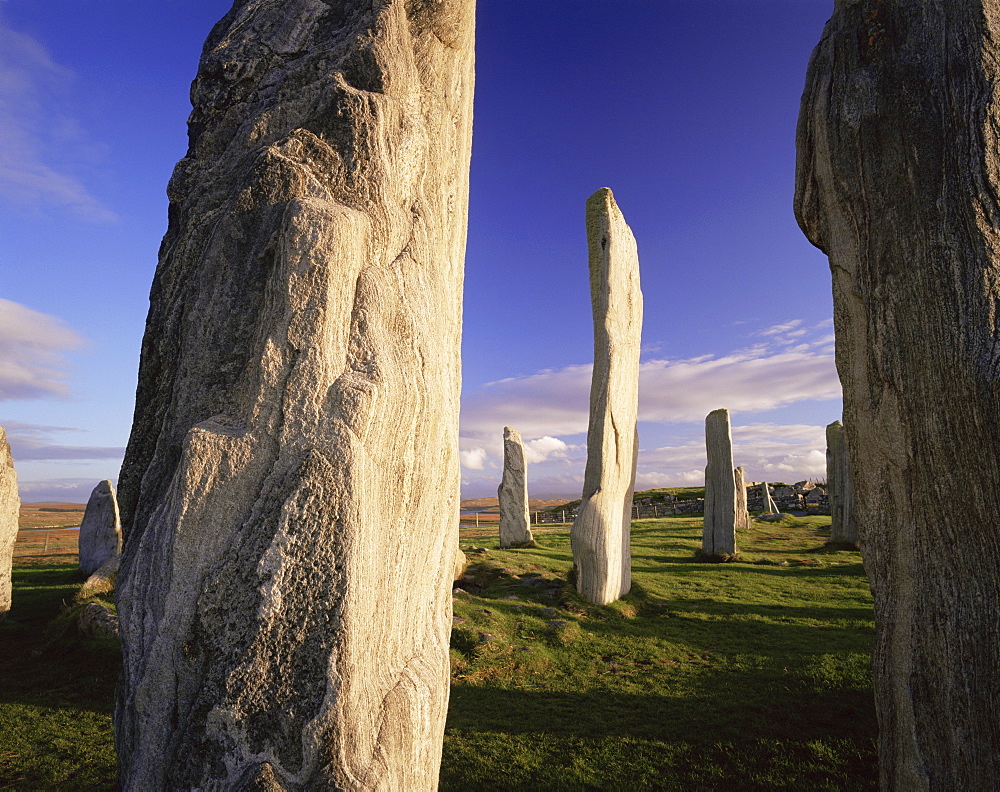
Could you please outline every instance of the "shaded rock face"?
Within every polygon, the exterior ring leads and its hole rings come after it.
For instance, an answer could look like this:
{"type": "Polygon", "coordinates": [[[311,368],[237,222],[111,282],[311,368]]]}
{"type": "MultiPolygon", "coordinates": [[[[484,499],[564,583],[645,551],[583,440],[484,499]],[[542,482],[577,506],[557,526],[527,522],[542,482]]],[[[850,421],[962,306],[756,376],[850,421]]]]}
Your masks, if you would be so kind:
{"type": "Polygon", "coordinates": [[[826,453],[828,492],[831,514],[831,543],[858,544],[858,534],[853,517],[853,494],[851,482],[849,461],[843,426],[840,421],[835,421],[826,427],[827,449],[826,453]]]}
{"type": "Polygon", "coordinates": [[[0,426],[0,621],[4,620],[11,607],[12,583],[12,562],[14,546],[18,529],[19,508],[20,504],[15,470],[9,444],[7,442],[5,429],[0,426]]]}
{"type": "Polygon", "coordinates": [[[121,525],[115,489],[110,481],[106,480],[99,483],[90,495],[80,527],[79,540],[79,568],[88,575],[93,573],[109,559],[119,554],[121,550],[121,525]]]}
{"type": "Polygon", "coordinates": [[[170,224],[161,248],[143,344],[134,423],[118,488],[126,539],[116,588],[124,662],[115,721],[122,787],[131,790],[212,788],[427,790],[437,787],[449,678],[450,588],[458,546],[458,418],[461,302],[471,136],[474,7],[471,0],[360,2],[239,0],[208,37],[192,92],[189,151],[170,179],[170,224]]]}
{"type": "Polygon", "coordinates": [[[738,510],[733,463],[732,442],[728,409],[717,409],[707,415],[705,427],[707,462],[705,480],[704,520],[702,553],[709,556],[731,555],[735,553],[735,533],[738,510]]]}
{"type": "Polygon", "coordinates": [[[526,544],[533,540],[531,532],[525,455],[522,439],[518,431],[510,427],[505,427],[503,436],[504,440],[504,465],[502,479],[498,492],[500,516],[499,531],[501,549],[526,544]]]}
{"type": "Polygon", "coordinates": [[[586,215],[591,293],[595,333],[595,355],[591,389],[587,463],[581,504],[570,534],[579,592],[593,602],[604,604],[614,601],[631,590],[630,532],[632,500],[638,449],[637,420],[639,355],[643,309],[636,242],[610,190],[604,187],[587,200],[586,215]]]}
{"type": "Polygon", "coordinates": [[[736,503],[735,509],[736,531],[747,530],[750,528],[750,516],[747,507],[747,493],[745,481],[745,469],[741,466],[737,466],[734,471],[734,476],[736,503]]]}
{"type": "Polygon", "coordinates": [[[1000,698],[997,694],[997,659],[1000,654],[1000,578],[996,571],[1000,545],[1000,347],[997,343],[997,305],[1000,300],[1000,124],[1000,17],[995,1],[971,0],[848,2],[839,0],[810,61],[797,132],[796,215],[807,237],[828,255],[832,274],[837,365],[843,388],[843,421],[854,496],[854,515],[874,596],[876,635],[873,660],[882,790],[993,790],[1000,775],[1000,698]]]}

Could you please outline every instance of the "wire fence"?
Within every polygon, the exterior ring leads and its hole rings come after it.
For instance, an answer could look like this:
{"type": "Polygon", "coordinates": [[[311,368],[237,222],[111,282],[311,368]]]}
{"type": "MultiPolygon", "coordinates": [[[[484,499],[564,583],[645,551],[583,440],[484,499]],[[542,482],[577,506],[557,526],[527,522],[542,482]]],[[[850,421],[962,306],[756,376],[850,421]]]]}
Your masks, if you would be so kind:
{"type": "Polygon", "coordinates": [[[35,530],[19,531],[16,538],[13,553],[14,558],[23,557],[73,556],[78,554],[79,529],[40,529],[35,530]]]}

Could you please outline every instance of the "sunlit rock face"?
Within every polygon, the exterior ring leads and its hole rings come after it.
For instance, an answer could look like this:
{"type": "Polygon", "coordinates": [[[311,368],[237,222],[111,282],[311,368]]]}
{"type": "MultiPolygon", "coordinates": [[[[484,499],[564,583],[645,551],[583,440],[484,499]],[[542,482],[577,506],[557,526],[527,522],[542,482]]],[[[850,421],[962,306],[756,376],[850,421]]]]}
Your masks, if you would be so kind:
{"type": "Polygon", "coordinates": [[[142,349],[135,418],[119,485],[125,543],[117,590],[124,665],[115,721],[121,785],[128,790],[219,789],[432,790],[437,784],[449,683],[450,589],[458,546],[460,331],[472,113],[474,5],[471,0],[357,2],[314,0],[239,0],[208,36],[192,91],[189,150],[170,178],[170,224],[162,244],[142,349]]]}
{"type": "Polygon", "coordinates": [[[997,308],[1000,301],[1000,9],[994,0],[938,0],[927,2],[839,0],[809,63],[797,130],[796,217],[809,240],[828,255],[832,281],[837,366],[843,388],[843,421],[858,534],[873,592],[876,629],[873,660],[875,698],[879,727],[880,788],[887,790],[983,790],[996,788],[1000,772],[1000,698],[997,694],[1000,647],[1000,490],[1000,351],[997,308]]]}
{"type": "Polygon", "coordinates": [[[750,516],[747,507],[747,493],[745,481],[745,470],[741,465],[734,469],[735,492],[736,500],[735,512],[736,526],[735,524],[736,531],[744,531],[749,529],[750,525],[750,516]]]}
{"type": "Polygon", "coordinates": [[[588,199],[586,210],[591,293],[595,333],[595,355],[590,400],[587,461],[582,500],[571,534],[578,591],[594,603],[610,603],[631,590],[630,524],[638,446],[637,428],[638,374],[642,318],[642,295],[640,290],[638,256],[634,237],[615,201],[610,189],[602,188],[588,199]]]}
{"type": "Polygon", "coordinates": [[[735,554],[735,534],[737,515],[737,502],[729,412],[725,409],[716,409],[706,416],[705,433],[707,457],[705,481],[704,519],[702,553],[708,556],[720,556],[735,554]]]}
{"type": "Polygon", "coordinates": [[[504,444],[504,464],[501,484],[498,490],[500,517],[499,531],[501,548],[517,547],[533,541],[530,525],[530,520],[526,465],[524,447],[520,433],[511,427],[505,427],[503,436],[504,444]]]}
{"type": "Polygon", "coordinates": [[[119,554],[121,550],[121,526],[115,489],[109,479],[98,483],[90,495],[80,527],[79,540],[79,566],[82,572],[88,575],[92,574],[110,559],[119,554]]]}
{"type": "Polygon", "coordinates": [[[17,533],[20,503],[18,494],[16,474],[9,444],[7,443],[6,430],[0,426],[0,621],[4,620],[11,607],[12,585],[12,565],[13,551],[17,533]]]}

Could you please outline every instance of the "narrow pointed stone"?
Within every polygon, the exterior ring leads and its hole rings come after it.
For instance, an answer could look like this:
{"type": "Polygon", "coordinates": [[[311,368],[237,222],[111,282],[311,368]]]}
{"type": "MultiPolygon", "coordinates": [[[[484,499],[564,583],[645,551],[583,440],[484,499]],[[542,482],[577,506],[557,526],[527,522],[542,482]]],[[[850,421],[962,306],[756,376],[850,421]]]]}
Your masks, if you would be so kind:
{"type": "Polygon", "coordinates": [[[109,479],[98,483],[90,495],[80,527],[79,540],[79,566],[82,572],[88,575],[92,574],[108,560],[121,552],[121,525],[115,489],[109,479]]]}
{"type": "Polygon", "coordinates": [[[831,513],[831,543],[850,544],[858,545],[858,535],[853,516],[853,493],[851,484],[850,469],[843,426],[840,421],[835,421],[826,427],[827,452],[826,450],[828,495],[831,513]]]}
{"type": "Polygon", "coordinates": [[[837,366],[843,388],[843,420],[858,532],[875,601],[874,688],[879,727],[881,790],[993,790],[1000,780],[1000,673],[1000,573],[1000,345],[997,340],[1000,293],[1000,7],[995,0],[880,1],[839,0],[811,58],[802,100],[797,137],[796,216],[808,238],[828,255],[832,277],[837,366]]]}
{"type": "Polygon", "coordinates": [[[498,496],[500,516],[499,531],[501,549],[523,545],[533,541],[530,525],[530,519],[526,464],[523,442],[519,432],[509,426],[504,428],[504,464],[501,484],[498,490],[498,496]]]}
{"type": "Polygon", "coordinates": [[[767,482],[762,482],[760,487],[763,509],[763,514],[781,514],[771,495],[769,486],[767,482]]]}
{"type": "Polygon", "coordinates": [[[735,511],[736,515],[736,531],[747,530],[750,528],[750,516],[747,507],[747,491],[745,481],[745,470],[742,466],[738,466],[734,471],[736,503],[735,511]]]}
{"type": "Polygon", "coordinates": [[[451,587],[458,546],[458,424],[461,302],[471,136],[474,2],[330,2],[326,0],[238,0],[208,38],[192,92],[189,150],[171,178],[169,224],[154,281],[141,358],[135,417],[118,488],[126,541],[116,588],[124,662],[115,719],[121,786],[126,790],[221,789],[433,790],[437,785],[448,696],[451,587]]]}
{"type": "Polygon", "coordinates": [[[579,593],[593,602],[603,604],[617,600],[631,589],[630,534],[632,503],[638,448],[637,420],[638,402],[638,376],[642,318],[642,299],[636,242],[609,188],[602,188],[587,200],[586,215],[591,293],[595,333],[595,351],[591,390],[587,458],[582,501],[570,533],[579,593]]]}
{"type": "Polygon", "coordinates": [[[707,415],[705,427],[707,462],[705,477],[705,493],[702,554],[709,556],[722,556],[735,554],[735,534],[737,515],[737,498],[733,462],[732,442],[729,413],[727,409],[717,409],[707,415]]]}
{"type": "Polygon", "coordinates": [[[7,441],[5,428],[0,427],[0,621],[4,620],[11,607],[12,587],[12,565],[13,551],[18,529],[19,509],[20,503],[18,494],[16,474],[10,447],[7,441]]]}

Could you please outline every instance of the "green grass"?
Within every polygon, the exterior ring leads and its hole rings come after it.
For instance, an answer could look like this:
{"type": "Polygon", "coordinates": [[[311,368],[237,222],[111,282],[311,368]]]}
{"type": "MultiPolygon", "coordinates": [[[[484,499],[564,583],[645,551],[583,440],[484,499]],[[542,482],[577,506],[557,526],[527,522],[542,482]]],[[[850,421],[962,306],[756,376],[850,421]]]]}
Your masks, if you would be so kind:
{"type": "Polygon", "coordinates": [[[6,622],[0,626],[0,655],[3,659],[0,669],[0,790],[115,790],[115,760],[111,730],[111,713],[114,685],[120,665],[118,646],[112,641],[81,640],[67,623],[68,609],[73,607],[73,597],[85,578],[74,563],[19,566],[13,569],[13,606],[6,622]]]}
{"type": "Polygon", "coordinates": [[[876,788],[875,725],[869,661],[873,631],[872,601],[857,553],[824,549],[829,533],[829,517],[787,518],[759,524],[737,540],[743,561],[723,565],[698,562],[701,518],[663,518],[633,522],[633,591],[626,599],[605,608],[583,602],[567,582],[572,559],[566,530],[537,535],[538,548],[506,551],[488,542],[489,553],[472,555],[470,593],[456,596],[453,641],[453,685],[442,776],[444,790],[551,790],[718,789],[859,790],[876,788]]]}
{"type": "MultiPolygon", "coordinates": [[[[572,563],[567,529],[540,527],[536,548],[500,551],[496,540],[471,531],[462,544],[488,548],[470,555],[469,579],[455,599],[452,692],[441,776],[442,790],[872,790],[876,785],[874,716],[869,658],[873,633],[871,599],[857,552],[828,550],[829,517],[783,517],[737,537],[742,560],[724,565],[699,562],[701,518],[661,518],[633,522],[633,592],[622,601],[604,607],[582,602],[569,581],[572,563]]],[[[113,645],[79,639],[66,625],[66,612],[83,577],[71,566],[16,567],[13,621],[0,628],[4,665],[0,680],[0,789],[115,789],[110,714],[118,660],[113,645]]]]}

